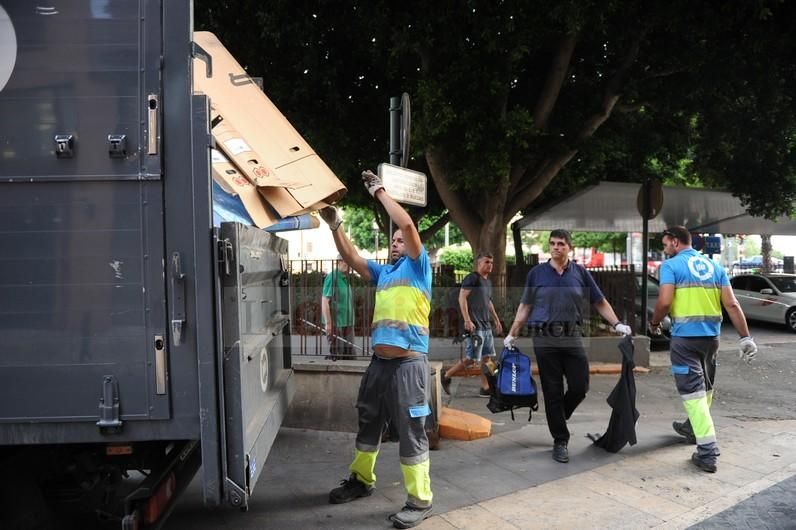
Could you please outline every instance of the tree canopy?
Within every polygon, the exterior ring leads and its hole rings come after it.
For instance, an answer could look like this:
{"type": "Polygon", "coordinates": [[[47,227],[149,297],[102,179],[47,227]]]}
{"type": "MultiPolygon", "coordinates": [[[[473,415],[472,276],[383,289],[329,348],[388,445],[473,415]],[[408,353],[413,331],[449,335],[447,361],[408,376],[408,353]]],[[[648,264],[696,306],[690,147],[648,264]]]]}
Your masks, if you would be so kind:
{"type": "MultiPolygon", "coordinates": [[[[376,216],[372,208],[356,206],[348,206],[344,208],[345,214],[345,225],[350,232],[352,240],[357,247],[371,251],[375,250],[376,238],[378,234],[378,248],[383,249],[388,243],[387,231],[384,226],[376,225],[378,229],[374,229],[374,220],[376,216]]],[[[445,246],[444,230],[437,231],[423,243],[429,251],[441,248],[445,246]]],[[[448,232],[448,244],[464,243],[462,232],[454,225],[450,225],[448,232]]],[[[437,222],[441,215],[426,215],[419,220],[418,227],[422,233],[437,222]]]]}
{"type": "Polygon", "coordinates": [[[438,195],[430,193],[430,211],[447,210],[473,248],[492,249],[499,271],[505,248],[506,225],[515,214],[599,180],[639,181],[650,175],[686,183],[697,181],[734,192],[754,214],[770,216],[791,212],[796,192],[795,111],[792,99],[795,87],[793,4],[774,0],[747,2],[638,2],[615,0],[416,2],[359,1],[307,3],[274,0],[266,4],[250,0],[196,0],[197,28],[214,31],[252,75],[263,75],[267,93],[353,190],[349,202],[366,202],[357,180],[360,170],[387,158],[388,98],[406,90],[413,98],[412,167],[429,173],[438,195]]]}

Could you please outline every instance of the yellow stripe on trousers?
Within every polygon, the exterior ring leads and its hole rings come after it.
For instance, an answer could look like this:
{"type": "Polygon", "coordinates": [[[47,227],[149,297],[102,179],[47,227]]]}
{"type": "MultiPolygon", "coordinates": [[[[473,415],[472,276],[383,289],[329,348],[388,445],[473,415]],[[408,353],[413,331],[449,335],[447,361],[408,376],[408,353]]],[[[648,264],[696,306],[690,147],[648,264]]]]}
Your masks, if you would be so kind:
{"type": "Polygon", "coordinates": [[[349,468],[350,472],[356,475],[358,480],[369,486],[373,486],[376,481],[375,468],[377,457],[379,452],[378,450],[370,452],[362,451],[355,449],[355,457],[349,468]]]}
{"type": "Polygon", "coordinates": [[[405,486],[408,494],[408,501],[416,507],[426,507],[431,506],[433,497],[430,484],[430,458],[420,463],[409,465],[405,464],[401,464],[401,469],[403,474],[405,486]]]}
{"type": "Polygon", "coordinates": [[[709,395],[704,393],[701,397],[690,399],[685,399],[683,402],[696,439],[698,444],[715,442],[716,438],[714,424],[709,410],[712,399],[712,391],[709,395]]]}

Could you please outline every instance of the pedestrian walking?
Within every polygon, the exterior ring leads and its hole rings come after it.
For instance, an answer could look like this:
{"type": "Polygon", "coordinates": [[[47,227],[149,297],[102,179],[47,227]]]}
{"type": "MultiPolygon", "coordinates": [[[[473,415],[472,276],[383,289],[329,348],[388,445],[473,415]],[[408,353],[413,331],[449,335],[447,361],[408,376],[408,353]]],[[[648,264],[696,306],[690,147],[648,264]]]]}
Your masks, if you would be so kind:
{"type": "Polygon", "coordinates": [[[332,231],[335,243],[345,262],[364,278],[376,286],[372,339],[374,354],[361,382],[357,402],[359,429],[357,434],[354,460],[349,467],[350,476],[329,493],[330,503],[346,503],[372,494],[376,480],[374,471],[385,424],[389,421],[398,431],[400,463],[407,495],[405,507],[389,517],[395,528],[410,528],[419,524],[432,513],[432,496],[430,478],[429,444],[425,428],[426,417],[431,413],[427,398],[429,367],[427,359],[429,336],[429,317],[431,302],[431,268],[429,258],[414,224],[407,212],[387,194],[379,177],[366,170],[363,174],[363,181],[371,196],[381,203],[398,228],[391,238],[391,264],[383,265],[360,257],[343,230],[338,229],[342,222],[336,209],[328,206],[320,212],[332,231]]]}
{"type": "Polygon", "coordinates": [[[570,435],[566,422],[586,396],[589,388],[589,364],[582,340],[583,328],[592,307],[611,325],[614,331],[623,335],[631,335],[631,328],[620,322],[611,306],[587,270],[582,266],[570,260],[569,255],[572,250],[571,234],[562,228],[550,232],[549,240],[551,259],[535,267],[528,273],[523,294],[513,323],[504,341],[504,347],[514,348],[517,334],[526,323],[532,337],[543,393],[547,423],[554,442],[552,457],[557,462],[565,463],[569,461],[568,446],[570,435]]]}
{"type": "MultiPolygon", "coordinates": [[[[492,302],[492,285],[489,277],[493,268],[493,257],[491,253],[485,252],[479,252],[475,261],[475,271],[468,274],[462,281],[458,297],[459,308],[463,317],[463,324],[465,332],[470,336],[465,339],[465,358],[460,360],[446,371],[441,378],[441,383],[444,391],[449,395],[451,379],[455,374],[466,369],[476,363],[486,363],[495,353],[492,329],[492,323],[494,322],[496,335],[502,334],[502,325],[492,302]]],[[[491,395],[486,377],[482,373],[480,395],[487,398],[491,395]]]]}
{"type": "Polygon", "coordinates": [[[723,306],[739,335],[739,350],[742,358],[750,362],[757,352],[757,347],[749,332],[745,316],[735,296],[726,273],[722,266],[691,248],[691,235],[684,226],[674,226],[662,231],[663,252],[671,259],[664,260],[659,269],[659,295],[649,324],[653,333],[660,333],[660,322],[668,312],[672,320],[670,351],[671,366],[677,389],[682,399],[688,418],[685,422],[674,422],[673,427],[676,432],[697,445],[697,451],[692,454],[691,462],[700,469],[712,473],[717,470],[717,458],[720,454],[710,408],[712,403],[716,372],[716,363],[723,306]]]}

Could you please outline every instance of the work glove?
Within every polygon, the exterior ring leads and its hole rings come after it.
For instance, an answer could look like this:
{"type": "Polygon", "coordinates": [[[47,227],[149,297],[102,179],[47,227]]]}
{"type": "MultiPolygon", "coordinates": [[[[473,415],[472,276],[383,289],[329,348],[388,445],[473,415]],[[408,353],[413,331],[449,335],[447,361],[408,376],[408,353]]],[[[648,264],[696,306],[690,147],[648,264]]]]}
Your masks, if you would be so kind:
{"type": "Polygon", "coordinates": [[[375,197],[376,192],[380,189],[384,189],[384,186],[380,177],[368,170],[362,172],[362,179],[364,184],[368,191],[371,196],[375,197]]]}
{"type": "Polygon", "coordinates": [[[621,323],[617,323],[614,327],[614,331],[615,333],[623,335],[623,336],[632,335],[632,330],[630,326],[622,323],[620,322],[621,323]]]}
{"type": "Polygon", "coordinates": [[[756,344],[752,337],[747,336],[740,338],[738,343],[739,349],[739,358],[743,360],[750,365],[756,354],[758,349],[756,344]]]}
{"type": "Polygon", "coordinates": [[[503,344],[504,342],[504,347],[510,349],[514,349],[516,348],[515,343],[517,338],[509,334],[504,339],[503,344]]]}
{"type": "Polygon", "coordinates": [[[652,323],[648,322],[648,329],[650,333],[654,336],[661,336],[663,333],[663,329],[661,323],[656,324],[658,325],[653,325],[652,323]]]}
{"type": "Polygon", "coordinates": [[[333,231],[337,230],[342,222],[339,212],[334,206],[328,206],[320,210],[319,209],[319,214],[324,221],[328,224],[329,228],[333,231]]]}

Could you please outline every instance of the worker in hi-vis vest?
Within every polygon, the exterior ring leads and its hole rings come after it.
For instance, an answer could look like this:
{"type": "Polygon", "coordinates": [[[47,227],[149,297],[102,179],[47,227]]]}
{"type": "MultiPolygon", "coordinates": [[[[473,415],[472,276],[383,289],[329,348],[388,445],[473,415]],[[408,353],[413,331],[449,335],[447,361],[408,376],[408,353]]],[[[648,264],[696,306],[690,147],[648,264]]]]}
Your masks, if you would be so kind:
{"type": "Polygon", "coordinates": [[[330,503],[340,504],[371,495],[376,481],[375,467],[385,424],[389,421],[398,431],[400,463],[407,495],[405,507],[388,518],[396,528],[412,528],[420,523],[432,513],[432,496],[430,478],[429,444],[425,428],[426,419],[431,413],[427,395],[429,370],[427,357],[429,341],[429,319],[432,285],[430,260],[416,227],[408,213],[386,193],[380,177],[366,170],[362,175],[364,184],[372,197],[381,204],[398,228],[392,236],[390,265],[361,258],[340,226],[342,221],[334,207],[324,208],[319,212],[330,228],[337,248],[344,260],[364,279],[375,285],[376,292],[372,328],[372,339],[374,354],[360,385],[357,403],[359,429],[356,438],[355,457],[349,468],[351,475],[329,494],[330,503]]]}
{"type": "Polygon", "coordinates": [[[739,348],[741,358],[750,363],[757,351],[757,346],[750,335],[746,319],[733,291],[724,268],[691,248],[691,235],[685,227],[675,226],[663,231],[662,240],[665,254],[670,257],[659,268],[659,296],[649,324],[653,333],[660,333],[660,321],[669,312],[672,320],[670,351],[671,365],[677,388],[688,416],[686,422],[674,422],[673,427],[676,432],[697,445],[697,451],[692,454],[691,462],[701,470],[712,473],[716,471],[719,452],[714,424],[710,413],[716,370],[716,361],[722,317],[722,304],[740,337],[739,348]]]}

